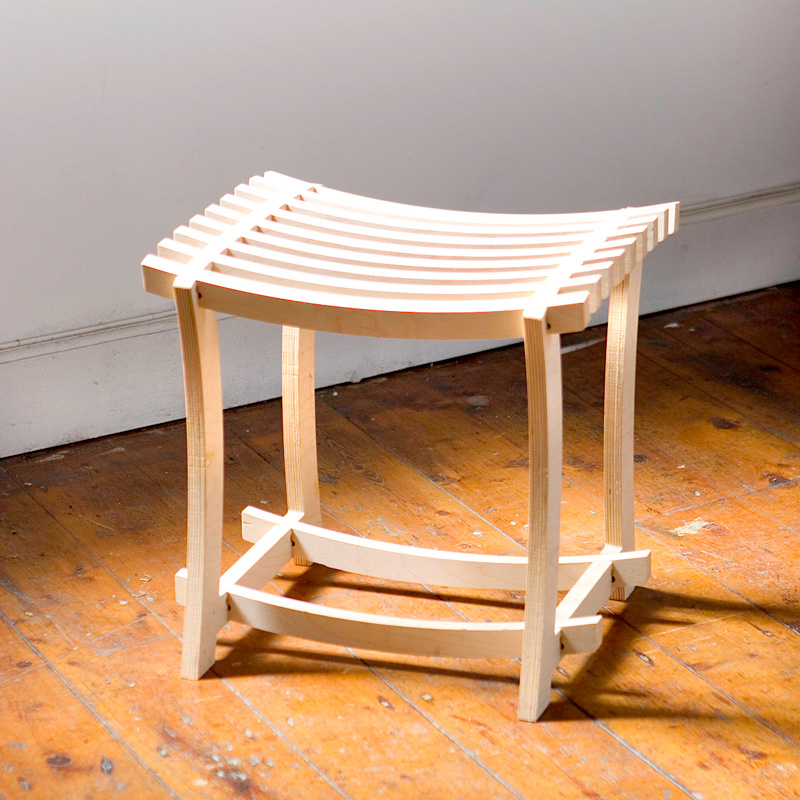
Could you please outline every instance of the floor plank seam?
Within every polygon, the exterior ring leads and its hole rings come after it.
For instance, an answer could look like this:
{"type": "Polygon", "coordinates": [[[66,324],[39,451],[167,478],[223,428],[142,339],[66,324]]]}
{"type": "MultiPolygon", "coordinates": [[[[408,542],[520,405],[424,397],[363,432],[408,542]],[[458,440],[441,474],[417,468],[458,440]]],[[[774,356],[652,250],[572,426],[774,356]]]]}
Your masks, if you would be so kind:
{"type": "MultiPolygon", "coordinates": [[[[796,448],[797,443],[775,432],[768,430],[762,425],[752,419],[753,412],[733,404],[728,400],[721,398],[711,393],[709,389],[696,384],[685,378],[679,373],[644,353],[637,351],[637,357],[646,359],[656,368],[665,372],[681,383],[691,388],[704,397],[700,399],[710,399],[716,404],[726,407],[746,420],[754,429],[773,437],[796,448]]],[[[740,337],[735,337],[746,345],[756,350],[766,357],[777,361],[792,373],[800,377],[800,373],[791,365],[781,361],[775,356],[759,349],[740,337]]],[[[689,347],[683,340],[673,339],[684,347],[689,347]]],[[[733,331],[717,326],[731,335],[737,335],[733,331]]],[[[695,352],[702,352],[696,348],[690,348],[695,352]]]]}
{"type": "Polygon", "coordinates": [[[408,696],[395,686],[376,669],[359,656],[351,649],[347,648],[351,655],[359,661],[383,683],[401,698],[423,718],[471,759],[488,774],[492,777],[519,800],[528,800],[521,795],[493,770],[479,758],[477,754],[445,730],[408,696]]]}
{"type": "Polygon", "coordinates": [[[708,320],[710,322],[733,336],[763,355],[778,361],[781,365],[790,370],[794,373],[798,374],[796,369],[777,355],[771,352],[765,351],[756,344],[749,341],[742,336],[740,331],[732,330],[718,321],[708,320]]]}
{"type": "Polygon", "coordinates": [[[247,697],[240,692],[232,685],[231,681],[218,673],[215,668],[211,669],[217,677],[269,730],[289,747],[292,751],[324,781],[345,800],[356,800],[339,786],[319,767],[309,758],[275,725],[251,703],[247,697]]]}
{"type": "Polygon", "coordinates": [[[646,764],[687,796],[691,800],[703,800],[702,796],[693,792],[676,778],[670,774],[613,731],[609,726],[583,708],[562,689],[556,688],[553,690],[566,701],[576,708],[595,724],[599,726],[603,731],[636,757],[646,764]]]}
{"type": "Polygon", "coordinates": [[[744,496],[730,495],[725,495],[700,503],[680,507],[666,511],[635,519],[634,524],[638,527],[644,523],[659,519],[665,516],[689,512],[711,507],[717,504],[737,499],[744,496]]]}
{"type": "Polygon", "coordinates": [[[114,741],[118,742],[145,771],[154,780],[160,785],[169,796],[175,800],[180,800],[179,796],[150,768],[137,752],[115,729],[111,724],[69,681],[54,665],[23,633],[19,631],[15,624],[0,610],[0,618],[11,628],[42,661],[44,666],[54,674],[68,690],[106,730],[114,741]]]}
{"type": "Polygon", "coordinates": [[[800,477],[787,484],[783,484],[779,486],[768,486],[763,489],[755,490],[744,494],[737,498],[752,507],[754,513],[765,518],[770,520],[786,530],[796,534],[800,535],[800,529],[794,527],[776,518],[759,508],[752,506],[752,500],[761,492],[769,493],[778,491],[785,488],[790,485],[796,485],[800,484],[800,477]]]}
{"type": "Polygon", "coordinates": [[[675,662],[679,664],[716,691],[734,705],[751,717],[757,722],[763,725],[786,742],[796,749],[800,750],[800,744],[782,732],[763,717],[747,708],[743,703],[715,684],[708,678],[655,641],[652,637],[639,630],[622,616],[613,614],[617,620],[631,629],[665,655],[675,662]]]}
{"type": "Polygon", "coordinates": [[[155,611],[142,601],[143,597],[137,597],[121,577],[108,567],[102,559],[91,551],[72,531],[67,528],[45,507],[33,496],[34,501],[75,544],[81,550],[97,562],[98,566],[112,578],[143,610],[171,633],[179,638],[179,633],[173,630],[166,621],[159,616],[155,611]]]}
{"type": "MultiPolygon", "coordinates": [[[[23,669],[19,672],[0,680],[0,688],[7,684],[14,682],[23,678],[30,673],[47,668],[46,663],[40,663],[23,669]]],[[[18,631],[12,628],[15,634],[19,635],[18,631]]],[[[5,621],[8,620],[4,617],[0,617],[5,621]]]]}
{"type": "MultiPolygon", "coordinates": [[[[710,390],[697,383],[691,381],[661,362],[657,361],[643,353],[640,352],[636,354],[646,358],[651,362],[659,366],[671,375],[691,386],[698,391],[706,393],[717,402],[726,405],[734,411],[756,430],[769,435],[797,449],[797,440],[789,438],[777,430],[772,429],[759,423],[757,419],[757,414],[737,403],[733,406],[731,401],[725,400],[711,394],[710,390]]],[[[739,337],[733,331],[729,331],[710,320],[703,318],[705,322],[732,336],[748,347],[752,346],[746,340],[739,337]]],[[[777,361],[791,373],[800,379],[800,372],[790,365],[782,363],[774,355],[758,350],[767,358],[777,361]]],[[[695,353],[702,354],[703,351],[686,343],[683,339],[666,334],[674,342],[684,348],[689,348],[695,353]]],[[[780,408],[770,407],[777,413],[781,412],[780,408]]],[[[719,379],[723,384],[727,381],[723,377],[719,379]]],[[[734,388],[738,388],[735,384],[731,384],[734,388]]]]}
{"type": "MultiPolygon", "coordinates": [[[[392,449],[381,443],[373,439],[367,431],[355,422],[347,420],[371,439],[379,447],[433,486],[434,486],[450,499],[470,513],[474,515],[488,526],[505,538],[512,544],[515,550],[523,549],[521,545],[507,533],[484,517],[480,512],[470,507],[464,502],[441,486],[433,481],[421,471],[407,461],[392,449]]],[[[346,419],[338,410],[325,401],[328,406],[336,413],[346,419]]]]}
{"type": "Polygon", "coordinates": [[[800,636],[800,630],[794,627],[773,614],[766,608],[756,603],[720,578],[720,572],[714,573],[705,568],[705,566],[697,563],[688,558],[685,554],[674,548],[668,542],[664,542],[655,535],[646,530],[638,529],[637,535],[644,535],[659,541],[676,555],[685,560],[694,567],[738,597],[745,603],[763,614],[795,635],[800,636]]]}
{"type": "Polygon", "coordinates": [[[20,486],[18,481],[11,475],[6,473],[10,482],[15,485],[34,502],[72,542],[115,581],[119,584],[122,589],[146,612],[156,620],[173,635],[180,637],[156,612],[142,601],[142,597],[137,597],[121,577],[117,576],[115,572],[108,567],[103,560],[90,549],[45,506],[25,488],[20,486]]]}

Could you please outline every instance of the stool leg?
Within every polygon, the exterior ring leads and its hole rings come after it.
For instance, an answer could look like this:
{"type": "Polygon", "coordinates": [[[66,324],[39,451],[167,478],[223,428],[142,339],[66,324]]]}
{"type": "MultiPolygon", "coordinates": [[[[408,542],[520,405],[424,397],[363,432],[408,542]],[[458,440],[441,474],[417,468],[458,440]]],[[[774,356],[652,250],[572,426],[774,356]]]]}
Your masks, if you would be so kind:
{"type": "Polygon", "coordinates": [[[196,287],[192,285],[180,286],[178,278],[174,288],[182,345],[187,421],[188,493],[187,576],[181,671],[181,677],[196,680],[214,664],[216,635],[227,620],[226,603],[218,592],[221,570],[222,512],[224,465],[221,383],[216,318],[214,312],[199,307],[196,287]]]}
{"type": "Polygon", "coordinates": [[[559,335],[548,333],[543,314],[538,317],[524,317],[524,328],[528,406],[530,482],[528,559],[518,718],[534,722],[544,711],[549,703],[552,673],[559,659],[559,641],[555,633],[560,515],[562,440],[562,402],[559,335]]]}
{"type": "MultiPolygon", "coordinates": [[[[633,458],[634,400],[639,301],[642,269],[640,260],[620,284],[613,289],[610,297],[607,343],[604,411],[604,478],[606,545],[624,551],[635,550],[634,533],[633,458]]],[[[633,589],[615,589],[610,599],[623,600],[633,589]]]]}
{"type": "MultiPolygon", "coordinates": [[[[282,391],[284,462],[288,511],[302,511],[304,522],[315,525],[321,525],[321,519],[316,440],[314,358],[314,331],[284,325],[282,345],[282,391]]],[[[295,557],[295,564],[307,565],[311,562],[295,557]]]]}

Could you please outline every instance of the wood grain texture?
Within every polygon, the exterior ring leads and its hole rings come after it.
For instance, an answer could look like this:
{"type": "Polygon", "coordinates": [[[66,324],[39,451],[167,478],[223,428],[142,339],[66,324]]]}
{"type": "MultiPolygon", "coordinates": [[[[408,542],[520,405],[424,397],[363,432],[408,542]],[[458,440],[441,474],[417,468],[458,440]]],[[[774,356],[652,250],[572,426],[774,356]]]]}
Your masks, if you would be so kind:
{"type": "MultiPolygon", "coordinates": [[[[105,776],[130,772],[123,759],[114,758],[120,742],[145,769],[145,775],[131,776],[132,796],[151,796],[152,777],[165,783],[165,795],[229,797],[232,789],[246,797],[268,796],[273,790],[288,797],[311,785],[320,796],[339,797],[313,767],[306,764],[273,776],[262,762],[273,758],[292,764],[297,755],[244,702],[218,681],[182,681],[175,667],[180,661],[179,617],[166,616],[173,629],[161,617],[167,607],[158,598],[171,596],[169,571],[186,556],[183,530],[170,534],[170,525],[183,529],[183,512],[150,482],[134,479],[139,466],[131,464],[132,442],[141,442],[141,465],[152,464],[152,432],[109,440],[97,440],[56,460],[40,454],[16,461],[20,484],[2,474],[2,590],[0,610],[12,624],[18,646],[4,651],[17,672],[44,669],[43,659],[60,680],[30,700],[29,715],[41,721],[32,734],[36,742],[10,734],[3,744],[11,755],[2,768],[15,767],[15,744],[22,744],[33,777],[21,775],[33,788],[34,796],[50,797],[52,786],[69,786],[70,769],[53,769],[39,753],[38,742],[49,742],[52,748],[45,756],[64,755],[86,776],[114,797],[116,783],[105,776]],[[97,725],[86,724],[73,703],[64,704],[71,714],[51,713],[41,697],[61,697],[58,685],[83,704],[97,725]],[[20,487],[27,483],[33,492],[34,480],[38,503],[20,487]],[[145,560],[159,544],[155,562],[145,560]],[[101,753],[109,759],[103,771],[101,753]],[[259,759],[255,770],[249,759],[259,759]],[[87,480],[75,481],[76,472],[87,480]]],[[[185,458],[185,435],[176,425],[171,450],[185,458]]],[[[0,687],[3,701],[16,690],[13,681],[0,687]]],[[[184,500],[186,474],[180,471],[184,500]]]]}
{"type": "Polygon", "coordinates": [[[549,703],[551,674],[558,660],[560,642],[554,633],[556,608],[557,576],[560,534],[562,430],[561,378],[560,361],[560,336],[548,332],[544,307],[526,312],[525,325],[525,344],[529,429],[529,447],[528,564],[526,584],[522,664],[520,682],[519,715],[522,720],[536,721],[549,703]]]}
{"type": "Polygon", "coordinates": [[[181,674],[184,678],[197,680],[213,665],[217,633],[227,620],[224,600],[219,595],[219,579],[221,570],[222,516],[224,472],[224,444],[222,424],[222,390],[216,317],[213,311],[200,308],[197,288],[191,275],[186,279],[177,278],[173,288],[179,323],[183,358],[187,425],[188,499],[187,520],[187,579],[181,674]]]}
{"type": "Polygon", "coordinates": [[[787,347],[776,347],[772,354],[761,352],[753,363],[747,357],[753,351],[745,340],[716,324],[699,309],[693,312],[687,311],[670,314],[669,327],[646,320],[642,326],[641,353],[668,371],[724,402],[733,411],[726,417],[719,417],[717,424],[735,424],[740,417],[796,445],[800,440],[800,401],[791,371],[776,356],[787,347]]]}
{"type": "MultiPolygon", "coordinates": [[[[292,327],[284,326],[282,330],[282,395],[284,463],[288,508],[302,513],[304,520],[310,524],[319,525],[321,521],[317,459],[315,397],[314,331],[292,327]]],[[[309,565],[310,561],[294,556],[299,565],[309,565]]]]}
{"type": "MultiPolygon", "coordinates": [[[[0,611],[9,621],[0,626],[4,658],[0,663],[0,794],[16,797],[93,793],[124,796],[372,798],[376,796],[621,798],[798,797],[800,722],[797,706],[800,641],[797,635],[798,483],[790,477],[794,444],[783,436],[793,423],[790,405],[778,399],[800,391],[788,338],[778,359],[727,332],[693,345],[691,328],[663,328],[677,319],[670,313],[644,321],[640,349],[647,366],[637,387],[637,482],[638,545],[652,551],[653,576],[624,603],[611,602],[603,612],[604,645],[592,655],[565,655],[555,673],[550,705],[536,727],[516,722],[517,661],[369,655],[252,632],[232,621],[219,635],[215,672],[223,680],[183,681],[176,675],[180,613],[172,594],[172,573],[184,563],[185,445],[183,425],[175,424],[5,460],[0,465],[0,611]],[[671,338],[674,374],[655,363],[649,329],[671,338]],[[713,353],[716,342],[731,369],[711,374],[684,354],[713,353]],[[764,406],[742,376],[764,374],[764,406]],[[697,434],[698,419],[679,413],[684,404],[701,410],[706,438],[697,434]],[[670,438],[650,438],[669,412],[670,438]],[[707,419],[741,420],[739,427],[719,428],[707,419]],[[61,754],[72,763],[58,768],[46,760],[61,754]],[[46,669],[58,682],[32,677],[46,669]],[[758,369],[778,363],[782,372],[758,369]]],[[[526,479],[525,460],[522,352],[514,348],[320,392],[320,467],[324,525],[379,541],[499,555],[523,553],[526,479]]],[[[604,542],[602,485],[589,466],[602,463],[602,404],[603,347],[593,346],[564,355],[567,405],[562,520],[564,552],[601,551],[604,542]],[[580,453],[583,466],[565,461],[580,453]]],[[[451,591],[415,586],[416,596],[401,595],[397,583],[290,565],[265,590],[375,614],[409,614],[419,610],[436,619],[485,621],[487,599],[494,619],[521,620],[521,597],[511,592],[451,591]]],[[[247,503],[285,514],[279,403],[231,411],[227,423],[223,566],[245,551],[239,513],[247,503]]],[[[713,304],[694,312],[718,331],[713,304]]],[[[745,315],[756,314],[761,294],[743,300],[745,315]]],[[[727,300],[726,323],[733,328],[736,303],[727,300]]]]}
{"type": "MultiPolygon", "coordinates": [[[[560,635],[554,622],[560,528],[560,475],[562,416],[559,334],[583,330],[601,302],[612,293],[609,347],[606,479],[608,546],[632,552],[632,369],[635,365],[634,319],[638,316],[639,265],[646,254],[677,228],[678,203],[577,214],[487,214],[431,209],[362,197],[270,172],[241,184],[163,241],[142,263],[145,289],[163,295],[171,275],[182,340],[187,416],[189,486],[188,567],[176,575],[176,599],[185,603],[183,677],[198,679],[214,662],[215,634],[233,613],[238,620],[250,619],[258,629],[288,634],[288,622],[305,610],[310,617],[298,629],[313,632],[312,639],[387,650],[392,627],[378,618],[334,618],[305,605],[289,608],[254,590],[261,577],[272,577],[288,543],[285,531],[253,548],[217,587],[221,567],[223,464],[220,371],[214,311],[282,325],[283,457],[288,508],[313,525],[321,524],[314,387],[314,330],[383,337],[452,339],[502,337],[523,332],[526,349],[530,454],[524,659],[520,692],[520,716],[536,720],[550,700],[544,676],[553,670],[560,650],[584,651],[593,644],[597,625],[565,617],[560,635]],[[311,233],[286,237],[285,218],[274,218],[283,209],[293,214],[292,224],[311,233]],[[476,249],[473,243],[498,240],[500,250],[476,249]],[[334,231],[316,228],[314,220],[334,221],[334,231]],[[347,632],[367,638],[347,642],[347,632]]],[[[472,625],[462,638],[470,645],[442,649],[422,622],[419,642],[412,642],[407,618],[396,623],[399,652],[421,653],[423,638],[444,654],[475,653],[478,629],[472,625]]],[[[305,531],[291,540],[297,566],[310,566],[312,557],[300,539],[331,549],[331,538],[305,531]]],[[[344,549],[338,541],[333,562],[339,568],[358,572],[357,539],[344,549]]],[[[582,588],[594,575],[602,586],[618,578],[607,564],[605,571],[591,568],[579,579],[582,588]]],[[[472,570],[464,588],[487,587],[472,570]]],[[[517,653],[510,639],[492,651],[517,653]]],[[[623,599],[632,587],[619,585],[614,595],[623,599]]],[[[487,588],[511,588],[513,584],[493,581],[487,588]]],[[[368,557],[370,576],[383,575],[368,557]]],[[[447,636],[458,638],[457,626],[447,636]]]]}
{"type": "MultiPolygon", "coordinates": [[[[637,433],[649,441],[657,441],[660,448],[682,465],[693,469],[713,485],[714,492],[724,497],[774,484],[776,474],[790,481],[800,475],[796,462],[800,449],[758,424],[736,416],[729,405],[706,391],[694,391],[685,380],[651,360],[643,352],[637,362],[637,433]],[[752,457],[754,451],[759,454],[757,460],[752,457]]],[[[602,370],[594,357],[584,349],[565,354],[565,369],[575,378],[570,384],[572,391],[588,403],[602,403],[602,370]]],[[[700,497],[708,497],[699,486],[700,497]]]]}
{"type": "Polygon", "coordinates": [[[42,663],[40,657],[0,619],[0,634],[4,641],[4,657],[17,659],[19,663],[37,662],[38,668],[29,668],[0,687],[0,791],[3,797],[77,797],[98,796],[128,798],[150,797],[167,799],[169,791],[112,733],[60,676],[42,663]],[[69,719],[69,734],[65,735],[64,722],[69,719]]]}
{"type": "MultiPolygon", "coordinates": [[[[524,379],[524,358],[520,348],[485,352],[470,359],[438,365],[424,373],[403,375],[407,385],[416,384],[418,401],[423,397],[433,407],[440,407],[446,402],[453,403],[452,414],[479,420],[480,424],[524,449],[527,430],[527,411],[524,397],[516,390],[524,379]]],[[[682,508],[696,503],[696,490],[705,498],[716,499],[723,497],[716,484],[696,471],[691,463],[684,463],[662,450],[658,439],[645,437],[639,428],[635,432],[634,472],[635,478],[634,511],[637,519],[682,508]]],[[[596,455],[603,442],[603,403],[597,399],[588,402],[572,392],[573,372],[570,352],[566,354],[564,401],[564,485],[577,485],[602,501],[604,496],[603,460],[596,455]]],[[[587,333],[585,344],[592,350],[590,354],[598,363],[604,340],[603,330],[593,329],[587,333]]],[[[567,348],[575,346],[574,337],[564,340],[567,348]]]]}
{"type": "MultiPolygon", "coordinates": [[[[607,334],[604,409],[604,486],[606,543],[622,551],[635,550],[634,531],[634,413],[637,339],[642,266],[638,262],[628,275],[612,289],[609,301],[607,334]]],[[[612,598],[620,600],[626,599],[626,590],[616,586],[612,598]]]]}
{"type": "Polygon", "coordinates": [[[547,322],[553,332],[582,330],[591,314],[636,261],[677,228],[678,203],[577,214],[481,214],[425,208],[361,197],[271,172],[255,176],[159,243],[157,253],[148,255],[142,264],[145,289],[168,297],[173,279],[190,274],[199,284],[202,307],[287,326],[359,335],[425,339],[506,338],[521,335],[521,312],[534,300],[545,301],[547,322]],[[485,247],[488,242],[502,251],[498,259],[485,247]]]}

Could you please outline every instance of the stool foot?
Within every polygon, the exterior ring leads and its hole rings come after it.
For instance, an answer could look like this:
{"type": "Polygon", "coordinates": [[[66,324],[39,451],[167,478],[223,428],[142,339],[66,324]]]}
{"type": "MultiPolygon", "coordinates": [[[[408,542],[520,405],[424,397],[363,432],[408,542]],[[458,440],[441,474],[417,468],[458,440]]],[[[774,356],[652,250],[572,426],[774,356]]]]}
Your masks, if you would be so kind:
{"type": "Polygon", "coordinates": [[[212,667],[215,661],[216,638],[220,628],[225,624],[226,619],[220,620],[220,613],[206,614],[204,619],[200,614],[200,619],[191,619],[187,609],[184,626],[180,676],[185,679],[192,680],[198,680],[212,667]]]}
{"type": "Polygon", "coordinates": [[[536,722],[546,710],[550,702],[551,688],[551,677],[552,669],[545,668],[541,671],[537,671],[536,681],[532,686],[520,687],[518,709],[518,720],[525,722],[536,722]]]}

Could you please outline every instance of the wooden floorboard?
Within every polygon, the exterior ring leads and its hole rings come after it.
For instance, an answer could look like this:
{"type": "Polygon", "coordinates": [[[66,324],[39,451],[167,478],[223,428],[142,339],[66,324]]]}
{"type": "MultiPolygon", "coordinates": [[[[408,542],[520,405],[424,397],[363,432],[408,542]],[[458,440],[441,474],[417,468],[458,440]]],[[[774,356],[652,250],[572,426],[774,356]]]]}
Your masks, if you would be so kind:
{"type": "MultiPolygon", "coordinates": [[[[361,652],[250,631],[232,622],[220,633],[215,670],[196,684],[178,679],[182,610],[174,599],[173,574],[184,563],[185,443],[182,422],[3,460],[0,471],[0,800],[19,797],[361,798],[800,798],[800,345],[800,284],[644,318],[640,328],[635,449],[637,542],[652,551],[653,577],[625,603],[609,602],[604,612],[605,639],[596,654],[563,658],[554,678],[553,701],[540,724],[523,724],[515,718],[519,663],[509,660],[435,660],[361,652]]],[[[512,347],[318,392],[319,452],[324,524],[356,535],[435,548],[499,554],[521,554],[526,535],[527,448],[522,348],[512,347]]],[[[562,553],[594,552],[602,546],[602,472],[603,328],[565,339],[564,374],[565,416],[562,553]]],[[[289,567],[266,589],[339,607],[448,620],[521,620],[522,596],[513,592],[479,592],[404,585],[325,570],[289,567]]],[[[248,503],[280,514],[285,510],[279,402],[226,412],[225,566],[245,550],[238,513],[248,503]]]]}

